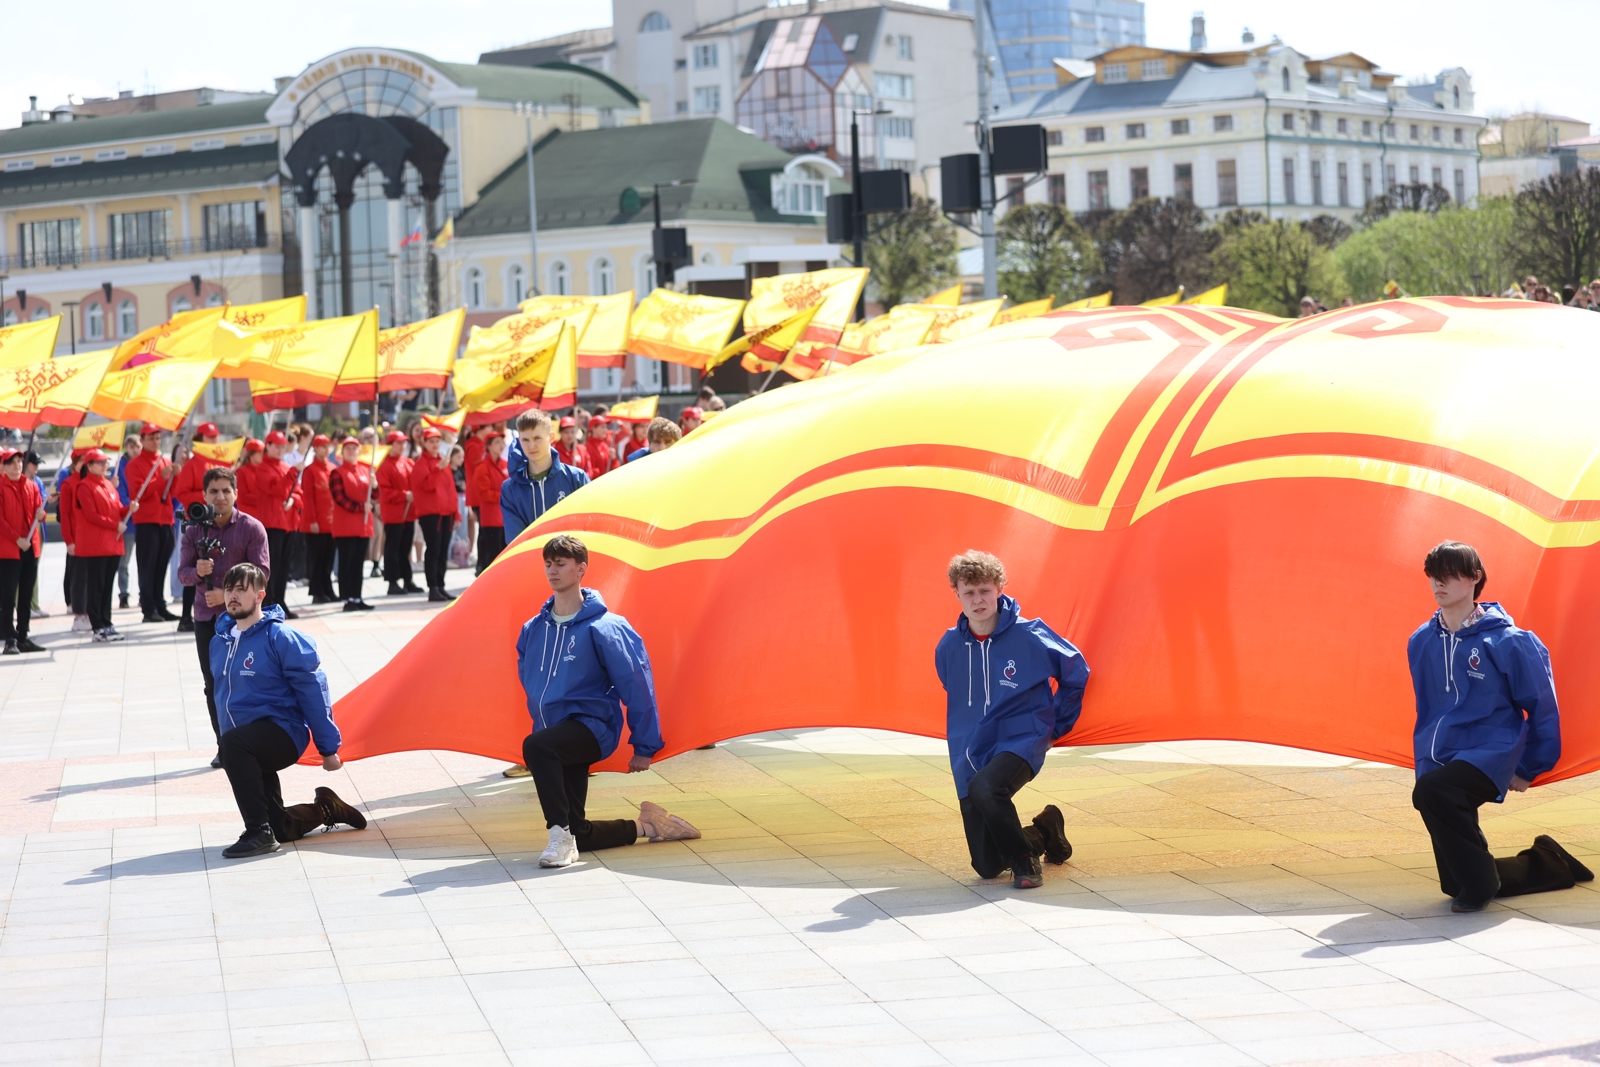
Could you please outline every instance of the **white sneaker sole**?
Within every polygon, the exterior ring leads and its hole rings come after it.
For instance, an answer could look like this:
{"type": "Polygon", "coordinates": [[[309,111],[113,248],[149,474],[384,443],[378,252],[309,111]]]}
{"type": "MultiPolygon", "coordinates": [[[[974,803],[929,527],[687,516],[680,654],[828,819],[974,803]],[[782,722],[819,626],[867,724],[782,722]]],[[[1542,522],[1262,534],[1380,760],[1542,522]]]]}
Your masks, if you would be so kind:
{"type": "Polygon", "coordinates": [[[577,857],[566,858],[541,855],[538,862],[541,867],[548,868],[562,868],[571,865],[576,862],[577,857]]]}

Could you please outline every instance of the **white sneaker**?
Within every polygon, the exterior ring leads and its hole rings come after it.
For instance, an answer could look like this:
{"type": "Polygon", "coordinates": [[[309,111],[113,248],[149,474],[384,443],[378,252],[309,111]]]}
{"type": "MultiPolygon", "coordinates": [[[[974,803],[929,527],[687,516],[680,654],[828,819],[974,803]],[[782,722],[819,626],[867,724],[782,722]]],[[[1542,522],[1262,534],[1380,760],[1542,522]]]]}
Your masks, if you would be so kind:
{"type": "Polygon", "coordinates": [[[92,627],[86,615],[75,615],[73,621],[71,628],[73,632],[92,632],[92,627]]]}
{"type": "Polygon", "coordinates": [[[568,828],[557,826],[549,828],[549,844],[541,854],[539,860],[540,866],[548,868],[565,867],[577,861],[579,855],[574,836],[568,828]]]}
{"type": "Polygon", "coordinates": [[[111,627],[107,627],[94,633],[93,640],[97,642],[119,642],[124,640],[125,636],[111,627]]]}
{"type": "Polygon", "coordinates": [[[48,617],[47,613],[41,609],[32,609],[31,614],[31,619],[40,619],[48,617]]]}

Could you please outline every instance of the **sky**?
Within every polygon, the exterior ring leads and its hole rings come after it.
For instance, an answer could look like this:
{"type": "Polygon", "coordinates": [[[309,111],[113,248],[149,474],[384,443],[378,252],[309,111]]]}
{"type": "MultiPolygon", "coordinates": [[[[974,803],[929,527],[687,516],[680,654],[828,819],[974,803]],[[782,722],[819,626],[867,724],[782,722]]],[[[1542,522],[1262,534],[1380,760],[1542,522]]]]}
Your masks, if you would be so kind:
{"type": "MultiPolygon", "coordinates": [[[[207,86],[224,89],[271,90],[275,76],[293,76],[322,56],[356,45],[413,49],[441,60],[472,62],[482,51],[610,22],[610,0],[455,0],[447,4],[414,0],[275,0],[270,4],[215,4],[198,17],[192,3],[146,0],[131,8],[122,0],[81,0],[76,4],[18,3],[5,8],[6,37],[15,42],[39,42],[39,47],[10,48],[0,69],[0,128],[16,126],[31,93],[46,110],[76,96],[112,96],[123,89],[163,91],[207,86]]],[[[1343,0],[1330,4],[1288,4],[1263,0],[1145,0],[1147,41],[1155,46],[1187,48],[1191,14],[1205,10],[1211,49],[1235,46],[1245,25],[1263,42],[1275,35],[1314,57],[1356,51],[1403,78],[1433,74],[1448,66],[1464,66],[1473,77],[1479,112],[1491,114],[1538,109],[1600,124],[1600,80],[1592,76],[1598,0],[1455,0],[1447,5],[1410,0],[1343,0]]]]}

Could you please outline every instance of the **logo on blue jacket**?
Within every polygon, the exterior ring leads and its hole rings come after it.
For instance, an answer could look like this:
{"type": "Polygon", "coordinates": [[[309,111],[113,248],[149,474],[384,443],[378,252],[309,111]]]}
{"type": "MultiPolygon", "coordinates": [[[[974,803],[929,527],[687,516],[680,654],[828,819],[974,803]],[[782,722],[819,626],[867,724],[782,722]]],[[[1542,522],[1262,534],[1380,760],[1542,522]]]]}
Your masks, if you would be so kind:
{"type": "Polygon", "coordinates": [[[1017,670],[1015,660],[1009,660],[1002,671],[1003,678],[1001,684],[1005,685],[1011,688],[1018,687],[1014,680],[1017,670]]]}
{"type": "Polygon", "coordinates": [[[241,676],[254,676],[253,668],[254,660],[253,650],[246,655],[242,663],[241,676]]]}
{"type": "Polygon", "coordinates": [[[1468,658],[1468,665],[1475,670],[1479,668],[1480,664],[1480,650],[1475,647],[1470,652],[1468,658]]]}

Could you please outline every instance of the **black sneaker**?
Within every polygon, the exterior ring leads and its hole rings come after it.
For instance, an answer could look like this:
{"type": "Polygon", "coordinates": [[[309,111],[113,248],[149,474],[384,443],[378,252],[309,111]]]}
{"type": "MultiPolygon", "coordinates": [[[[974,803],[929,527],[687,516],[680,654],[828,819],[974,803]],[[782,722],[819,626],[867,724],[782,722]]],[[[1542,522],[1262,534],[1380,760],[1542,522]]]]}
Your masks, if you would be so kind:
{"type": "Polygon", "coordinates": [[[1595,878],[1593,872],[1551,837],[1547,835],[1537,835],[1534,843],[1559,854],[1566,863],[1571,871],[1576,882],[1582,883],[1591,881],[1595,878]]]}
{"type": "Polygon", "coordinates": [[[17,641],[8,639],[4,643],[3,650],[0,650],[0,654],[7,655],[16,655],[20,654],[20,649],[17,641]]]}
{"type": "Polygon", "coordinates": [[[409,579],[402,586],[403,591],[407,594],[421,594],[426,591],[409,579]]]}
{"type": "Polygon", "coordinates": [[[161,621],[171,622],[176,621],[180,621],[180,616],[171,612],[164,604],[155,613],[161,621]]]}
{"type": "Polygon", "coordinates": [[[146,624],[159,623],[165,621],[158,616],[150,613],[145,613],[140,620],[141,624],[146,624]]]}
{"type": "Polygon", "coordinates": [[[244,832],[235,844],[223,850],[222,856],[229,859],[246,858],[271,853],[279,850],[280,846],[269,827],[264,826],[244,832]]]}
{"type": "Polygon", "coordinates": [[[212,769],[222,769],[223,763],[219,754],[214,756],[210,764],[212,769]]]}
{"type": "Polygon", "coordinates": [[[361,600],[358,599],[354,600],[349,600],[345,602],[342,610],[345,612],[353,612],[374,610],[374,606],[367,603],[361,600]]]}
{"type": "Polygon", "coordinates": [[[1043,884],[1043,877],[1041,868],[1037,857],[1030,853],[1023,857],[1019,858],[1013,866],[1014,880],[1014,887],[1018,889],[1037,888],[1043,884]]]}
{"type": "Polygon", "coordinates": [[[380,566],[378,562],[374,561],[371,565],[370,573],[367,577],[376,578],[380,577],[380,566]]]}
{"type": "Polygon", "coordinates": [[[130,594],[120,594],[118,600],[118,609],[130,609],[130,594]]]}
{"type": "Polygon", "coordinates": [[[317,787],[314,794],[316,805],[322,813],[326,829],[331,830],[338,824],[348,825],[357,830],[366,829],[367,819],[359,810],[346,803],[332,790],[326,787],[317,787]]]}
{"type": "Polygon", "coordinates": [[[192,617],[184,617],[179,619],[177,628],[177,632],[184,633],[191,633],[195,632],[195,623],[192,617]]]}
{"type": "Polygon", "coordinates": [[[452,598],[444,591],[439,589],[429,590],[427,597],[428,602],[449,602],[452,598]]]}
{"type": "Polygon", "coordinates": [[[46,652],[45,648],[33,641],[28,636],[24,636],[18,639],[17,646],[20,652],[27,653],[46,652]]]}
{"type": "Polygon", "coordinates": [[[1073,847],[1064,832],[1064,818],[1059,808],[1054,805],[1048,805],[1032,819],[1032,824],[1039,832],[1046,860],[1052,864],[1061,865],[1069,860],[1073,852],[1073,847]]]}
{"type": "Polygon", "coordinates": [[[1489,901],[1474,902],[1459,898],[1453,898],[1451,902],[1451,912],[1456,913],[1473,913],[1480,912],[1486,909],[1489,901]]]}
{"type": "Polygon", "coordinates": [[[408,595],[409,591],[404,588],[398,583],[390,582],[388,586],[386,595],[391,596],[399,596],[408,595]]]}

